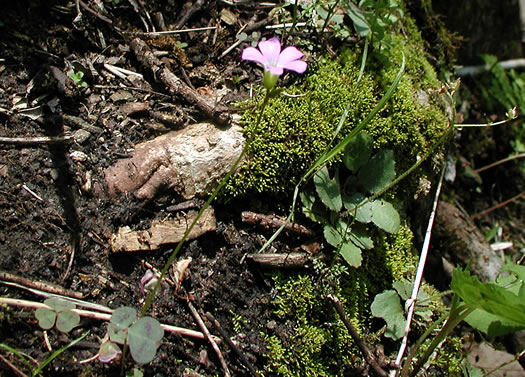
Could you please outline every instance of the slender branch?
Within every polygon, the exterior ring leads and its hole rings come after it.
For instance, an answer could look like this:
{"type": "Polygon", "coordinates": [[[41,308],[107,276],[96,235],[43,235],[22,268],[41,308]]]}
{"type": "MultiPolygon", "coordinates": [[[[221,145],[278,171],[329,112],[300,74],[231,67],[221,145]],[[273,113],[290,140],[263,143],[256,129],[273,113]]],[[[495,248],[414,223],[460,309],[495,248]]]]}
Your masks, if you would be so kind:
{"type": "Polygon", "coordinates": [[[37,145],[54,144],[70,142],[74,137],[70,135],[63,136],[49,137],[45,136],[41,137],[0,137],[0,144],[14,145],[18,146],[25,145],[37,145]]]}
{"type": "Polygon", "coordinates": [[[483,167],[473,170],[476,173],[480,173],[486,170],[490,169],[494,167],[512,160],[525,157],[525,153],[521,153],[519,154],[513,155],[503,159],[497,161],[483,167]]]}
{"type": "Polygon", "coordinates": [[[381,368],[375,357],[367,345],[361,338],[356,330],[352,325],[349,320],[344,311],[344,309],[339,299],[332,295],[326,296],[330,299],[335,308],[350,334],[353,340],[354,340],[361,351],[366,361],[379,376],[384,377],[388,376],[387,372],[381,368]]]}
{"type": "Polygon", "coordinates": [[[496,205],[485,210],[475,214],[469,217],[472,219],[485,215],[495,210],[505,206],[508,204],[521,198],[525,198],[525,191],[524,191],[511,198],[504,201],[496,205]]]}

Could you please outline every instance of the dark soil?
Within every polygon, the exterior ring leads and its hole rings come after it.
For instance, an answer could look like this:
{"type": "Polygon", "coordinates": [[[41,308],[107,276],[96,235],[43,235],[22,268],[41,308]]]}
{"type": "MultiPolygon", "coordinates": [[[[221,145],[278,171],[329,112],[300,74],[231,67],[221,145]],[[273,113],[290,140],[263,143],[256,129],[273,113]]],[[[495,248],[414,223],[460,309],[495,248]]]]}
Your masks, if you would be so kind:
{"type": "MultiPolygon", "coordinates": [[[[126,305],[141,309],[144,299],[138,285],[149,264],[160,270],[172,252],[170,247],[147,253],[110,253],[109,238],[120,226],[128,225],[136,229],[146,229],[153,219],[163,219],[169,215],[168,207],[180,202],[181,198],[166,192],[148,202],[139,201],[130,196],[111,198],[106,194],[103,171],[128,154],[137,143],[206,118],[195,105],[173,95],[138,63],[128,44],[136,33],[159,23],[147,19],[162,14],[167,30],[217,26],[216,30],[192,32],[152,39],[142,36],[153,50],[166,52],[159,58],[175,73],[205,96],[222,89],[226,94],[220,105],[233,106],[234,102],[248,97],[249,85],[259,79],[247,64],[241,64],[239,57],[243,43],[221,58],[222,53],[237,41],[235,35],[243,23],[266,18],[269,9],[252,2],[241,2],[233,7],[220,0],[188,2],[151,0],[135,10],[129,1],[104,1],[104,11],[93,1],[80,2],[82,18],[78,20],[74,1],[19,0],[3,3],[0,18],[0,136],[5,138],[74,136],[73,140],[35,145],[29,142],[18,145],[0,143],[0,270],[36,282],[47,282],[81,294],[84,300],[114,308],[126,305]],[[145,75],[143,79],[121,79],[104,68],[104,62],[145,75]],[[135,102],[149,104],[147,109],[126,117],[122,105],[135,102]],[[204,3],[200,9],[185,21],[180,18],[191,3],[204,3]],[[76,84],[66,74],[71,70],[84,73],[85,87],[76,84]],[[231,11],[237,18],[231,26],[220,16],[223,9],[231,11]],[[188,45],[183,50],[177,43],[188,45]]],[[[272,280],[261,268],[244,261],[244,256],[259,249],[269,232],[241,223],[241,210],[254,210],[253,203],[267,203],[266,197],[215,206],[218,230],[186,243],[178,258],[192,257],[189,275],[178,293],[168,286],[157,298],[150,314],[163,323],[198,330],[186,302],[191,301],[201,315],[211,312],[255,369],[264,370],[265,344],[260,333],[279,330],[272,314],[272,280]]],[[[67,335],[54,330],[46,331],[53,351],[88,331],[89,336],[62,354],[44,370],[48,376],[82,376],[119,375],[121,364],[78,363],[95,355],[106,332],[106,323],[83,318],[80,326],[67,335]]],[[[209,376],[224,375],[219,360],[207,341],[166,334],[154,361],[144,366],[145,376],[209,376]]],[[[49,356],[42,331],[32,311],[4,305],[0,314],[0,341],[41,362],[49,356]]],[[[223,342],[220,346],[233,377],[252,375],[223,342]]],[[[0,296],[40,301],[44,299],[11,285],[0,284],[0,296]]],[[[14,370],[6,361],[21,369],[25,368],[13,354],[0,353],[0,376],[14,375],[14,370]]],[[[297,236],[289,235],[279,247],[282,253],[300,245],[297,236]]],[[[477,211],[489,207],[474,194],[477,211]]],[[[514,208],[511,216],[519,216],[520,210],[514,208]]],[[[130,359],[127,369],[131,371],[134,365],[130,359]]],[[[217,333],[208,321],[212,333],[217,333]]]]}
{"type": "MultiPolygon", "coordinates": [[[[173,29],[183,11],[183,3],[174,1],[149,1],[137,13],[127,1],[104,2],[105,11],[96,8],[94,1],[87,4],[98,16],[82,7],[82,19],[76,23],[75,1],[19,1],[4,4],[0,18],[0,106],[3,138],[76,135],[75,141],[36,145],[0,145],[0,270],[35,281],[52,283],[82,294],[84,300],[115,308],[126,305],[140,308],[144,299],[138,288],[146,269],[144,261],[161,270],[172,248],[149,253],[111,254],[107,239],[123,224],[143,229],[152,219],[167,217],[166,207],[181,200],[167,193],[147,204],[129,197],[109,198],[105,193],[103,171],[118,159],[126,156],[135,143],[153,138],[169,129],[205,118],[194,106],[172,96],[140,67],[129,47],[131,32],[145,29],[140,17],[162,13],[167,29],[173,29]],[[126,118],[119,109],[120,104],[147,101],[151,110],[170,115],[184,112],[183,120],[161,123],[142,113],[126,118]],[[103,69],[103,62],[145,74],[145,80],[126,82],[103,69]],[[83,72],[87,88],[79,86],[66,76],[70,68],[83,72]],[[89,126],[79,133],[79,125],[66,116],[82,120],[89,126]]],[[[169,287],[158,297],[151,314],[163,323],[199,330],[185,303],[189,297],[201,315],[211,312],[256,369],[262,369],[265,346],[258,334],[271,319],[271,282],[259,269],[242,262],[244,253],[256,251],[262,242],[253,229],[240,229],[240,203],[217,209],[218,230],[186,244],[180,254],[181,258],[192,257],[189,276],[183,283],[188,295],[176,294],[169,287]],[[234,317],[242,318],[241,332],[234,328],[234,317]]],[[[246,23],[256,12],[265,18],[265,10],[252,5],[231,8],[239,18],[237,24],[230,26],[219,20],[219,12],[228,5],[217,1],[210,1],[178,28],[220,26],[217,30],[186,33],[151,41],[152,49],[168,51],[163,60],[177,74],[204,92],[231,87],[221,104],[248,97],[243,83],[248,76],[240,67],[239,46],[223,58],[218,58],[233,42],[240,22],[246,23]],[[240,85],[231,86],[233,74],[244,77],[240,85]],[[176,41],[188,44],[184,51],[176,47],[176,41]]],[[[83,319],[79,327],[66,336],[54,330],[48,331],[49,342],[55,350],[89,330],[89,335],[80,343],[57,358],[46,370],[49,375],[117,375],[120,365],[106,365],[96,361],[81,365],[77,363],[96,354],[107,327],[103,322],[83,319]]],[[[183,376],[185,370],[211,376],[223,373],[216,355],[206,341],[167,335],[154,361],[145,367],[146,375],[183,376]]],[[[3,307],[0,322],[0,341],[42,362],[49,354],[34,314],[14,307],[3,307]]],[[[237,376],[250,375],[224,342],[221,347],[232,374],[237,376]]],[[[43,299],[12,286],[0,285],[0,295],[38,301],[43,299]]],[[[0,361],[0,375],[12,375],[13,370],[0,361]]],[[[8,361],[23,369],[18,359],[10,355],[8,361]]]]}

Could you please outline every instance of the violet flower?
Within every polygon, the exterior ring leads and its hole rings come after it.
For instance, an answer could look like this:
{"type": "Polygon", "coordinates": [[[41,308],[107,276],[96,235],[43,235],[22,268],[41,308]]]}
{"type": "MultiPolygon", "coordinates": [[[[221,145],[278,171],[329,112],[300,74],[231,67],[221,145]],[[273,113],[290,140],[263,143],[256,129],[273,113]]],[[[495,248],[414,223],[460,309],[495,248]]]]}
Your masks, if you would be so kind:
{"type": "Polygon", "coordinates": [[[300,59],[305,55],[294,46],[290,46],[281,51],[281,43],[276,37],[258,43],[258,49],[252,47],[248,47],[243,50],[242,55],[242,60],[254,61],[264,66],[264,85],[266,89],[271,90],[275,85],[280,75],[282,75],[284,69],[293,71],[299,73],[304,73],[307,68],[307,63],[300,59]]]}

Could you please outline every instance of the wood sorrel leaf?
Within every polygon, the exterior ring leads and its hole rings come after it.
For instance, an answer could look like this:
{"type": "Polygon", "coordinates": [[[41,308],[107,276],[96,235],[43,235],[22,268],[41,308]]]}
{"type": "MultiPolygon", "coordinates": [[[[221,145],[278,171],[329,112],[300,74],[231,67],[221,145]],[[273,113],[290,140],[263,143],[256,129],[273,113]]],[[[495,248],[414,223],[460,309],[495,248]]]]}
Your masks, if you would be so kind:
{"type": "Polygon", "coordinates": [[[60,311],[73,309],[77,306],[71,302],[57,297],[54,297],[44,300],[44,304],[53,308],[56,312],[60,312],[60,311]]]}
{"type": "Polygon", "coordinates": [[[110,322],[114,324],[121,329],[129,327],[136,318],[137,316],[137,312],[135,308],[129,307],[120,307],[113,311],[110,322]]]}
{"type": "Polygon", "coordinates": [[[372,202],[372,221],[375,225],[389,233],[395,233],[399,229],[400,223],[400,218],[398,213],[391,203],[385,201],[381,199],[382,200],[376,200],[372,202]]]}
{"type": "Polygon", "coordinates": [[[406,321],[403,314],[403,311],[398,294],[393,290],[388,290],[376,296],[371,306],[372,315],[376,317],[383,318],[387,324],[387,330],[384,335],[396,340],[402,337],[404,333],[405,325],[406,321]]]}
{"type": "Polygon", "coordinates": [[[65,310],[67,311],[62,311],[58,313],[56,321],[56,326],[59,331],[66,333],[70,332],[74,327],[80,323],[80,316],[76,313],[69,310],[65,310]]]}
{"type": "Polygon", "coordinates": [[[395,163],[393,157],[393,151],[388,149],[377,152],[360,170],[358,174],[359,181],[369,193],[376,193],[390,184],[395,176],[395,163]]]}
{"type": "Polygon", "coordinates": [[[136,363],[143,364],[150,362],[155,356],[159,344],[164,334],[164,331],[158,321],[151,317],[141,317],[134,325],[129,328],[128,339],[131,354],[136,363]]]}
{"type": "Polygon", "coordinates": [[[38,308],[35,312],[35,316],[39,322],[39,326],[43,329],[46,330],[50,329],[54,326],[57,314],[55,311],[45,308],[38,308]]]}
{"type": "Polygon", "coordinates": [[[335,212],[339,212],[342,207],[342,201],[340,192],[339,187],[339,183],[338,174],[336,173],[334,178],[330,179],[327,167],[323,166],[315,175],[313,179],[315,186],[317,192],[322,202],[331,210],[335,212]]]}
{"type": "Polygon", "coordinates": [[[344,164],[350,171],[355,172],[360,168],[367,163],[371,155],[372,149],[372,144],[373,140],[368,134],[364,132],[360,132],[356,137],[349,142],[345,149],[343,160],[344,164]]]}

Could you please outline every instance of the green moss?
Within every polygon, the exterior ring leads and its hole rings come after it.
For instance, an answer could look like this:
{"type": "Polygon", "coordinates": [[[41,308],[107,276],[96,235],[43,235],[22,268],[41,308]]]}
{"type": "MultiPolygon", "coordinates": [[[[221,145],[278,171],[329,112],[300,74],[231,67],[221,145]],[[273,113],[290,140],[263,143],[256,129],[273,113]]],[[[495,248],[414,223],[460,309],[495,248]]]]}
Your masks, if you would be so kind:
{"type": "MultiPolygon", "coordinates": [[[[366,130],[374,137],[376,149],[388,147],[396,152],[396,161],[401,161],[400,167],[406,169],[416,161],[416,157],[427,151],[447,126],[447,118],[439,103],[434,103],[431,90],[440,87],[435,72],[421,53],[422,45],[421,38],[414,27],[408,39],[401,34],[392,36],[396,46],[392,51],[392,62],[386,66],[378,67],[372,62],[359,82],[358,78],[361,50],[345,50],[341,52],[342,64],[323,57],[311,64],[306,74],[293,85],[286,89],[286,93],[301,96],[292,98],[282,95],[270,100],[259,125],[255,124],[259,108],[256,106],[245,111],[241,120],[246,134],[252,141],[248,151],[248,158],[228,186],[227,196],[235,196],[253,193],[289,194],[309,165],[324,151],[333,135],[348,102],[350,106],[347,118],[336,140],[340,141],[367,116],[393,81],[399,70],[403,52],[407,58],[406,71],[391,101],[369,125],[366,130]]],[[[262,99],[260,95],[252,104],[260,104],[262,99]]],[[[407,18],[406,25],[412,25],[407,18]]]]}

